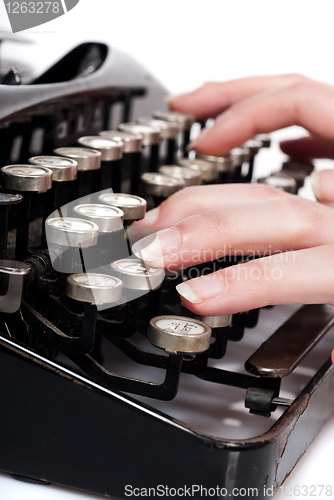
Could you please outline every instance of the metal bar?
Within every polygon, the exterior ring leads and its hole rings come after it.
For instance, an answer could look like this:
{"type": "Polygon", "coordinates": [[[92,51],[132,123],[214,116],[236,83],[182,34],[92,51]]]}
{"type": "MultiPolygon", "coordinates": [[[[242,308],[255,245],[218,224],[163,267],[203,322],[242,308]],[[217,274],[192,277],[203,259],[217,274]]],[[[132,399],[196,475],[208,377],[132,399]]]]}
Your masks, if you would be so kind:
{"type": "Polygon", "coordinates": [[[287,376],[291,373],[324,335],[334,323],[334,307],[329,305],[305,305],[300,309],[289,319],[265,342],[260,347],[245,363],[245,367],[247,371],[253,374],[274,378],[287,376]]]}

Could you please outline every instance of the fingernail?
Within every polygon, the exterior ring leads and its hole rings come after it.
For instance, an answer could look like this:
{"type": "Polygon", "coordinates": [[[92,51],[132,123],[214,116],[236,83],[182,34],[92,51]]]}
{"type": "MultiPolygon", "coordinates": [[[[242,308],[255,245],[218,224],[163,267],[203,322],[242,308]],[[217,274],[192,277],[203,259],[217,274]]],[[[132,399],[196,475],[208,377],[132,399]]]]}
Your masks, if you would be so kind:
{"type": "Polygon", "coordinates": [[[157,207],[147,212],[143,220],[148,226],[152,226],[158,219],[159,215],[160,207],[157,207]]]}
{"type": "Polygon", "coordinates": [[[204,276],[194,279],[188,281],[175,286],[179,294],[188,301],[195,304],[199,303],[215,298],[218,294],[222,292],[224,288],[224,282],[219,273],[215,273],[209,276],[204,276]]]}
{"type": "Polygon", "coordinates": [[[175,228],[169,228],[158,232],[156,235],[148,236],[137,242],[132,246],[132,250],[135,255],[142,260],[152,262],[175,253],[179,249],[181,239],[179,231],[175,228]]]}
{"type": "Polygon", "coordinates": [[[320,185],[320,171],[318,171],[314,170],[311,174],[310,176],[311,180],[311,185],[315,196],[317,200],[320,200],[321,198],[320,185]]]}
{"type": "Polygon", "coordinates": [[[206,139],[207,135],[210,133],[210,129],[208,128],[206,129],[204,129],[198,137],[193,141],[188,144],[187,149],[188,152],[194,149],[196,149],[201,142],[206,139]]]}

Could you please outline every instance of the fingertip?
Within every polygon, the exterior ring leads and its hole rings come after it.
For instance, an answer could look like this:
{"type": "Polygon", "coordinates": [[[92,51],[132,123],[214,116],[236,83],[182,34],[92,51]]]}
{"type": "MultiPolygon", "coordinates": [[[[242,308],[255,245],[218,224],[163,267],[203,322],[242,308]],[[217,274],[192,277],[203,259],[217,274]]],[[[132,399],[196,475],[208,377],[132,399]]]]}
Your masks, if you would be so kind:
{"type": "Polygon", "coordinates": [[[331,355],[332,364],[334,365],[334,350],[333,348],[331,355]]]}

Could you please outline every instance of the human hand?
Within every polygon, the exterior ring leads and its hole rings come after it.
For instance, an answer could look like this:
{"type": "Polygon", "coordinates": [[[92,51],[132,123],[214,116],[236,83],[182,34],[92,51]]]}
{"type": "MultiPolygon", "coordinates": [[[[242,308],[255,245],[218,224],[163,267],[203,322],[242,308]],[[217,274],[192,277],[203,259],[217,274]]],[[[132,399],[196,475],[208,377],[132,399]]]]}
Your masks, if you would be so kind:
{"type": "Polygon", "coordinates": [[[221,83],[208,83],[195,91],[172,98],[168,101],[171,109],[192,114],[200,121],[214,116],[216,120],[212,128],[204,130],[196,140],[192,143],[192,147],[201,154],[222,155],[259,133],[268,133],[281,128],[296,124],[306,128],[312,136],[290,141],[281,142],[282,151],[291,156],[301,159],[316,158],[334,158],[334,86],[316,81],[295,74],[291,75],[268,76],[247,78],[221,83]]]}
{"type": "Polygon", "coordinates": [[[334,171],[324,171],[315,175],[317,197],[327,203],[312,202],[261,184],[217,185],[187,188],[170,197],[157,208],[149,212],[140,225],[149,225],[159,231],[156,237],[148,237],[135,244],[133,250],[136,255],[155,267],[187,267],[219,258],[225,253],[241,255],[265,256],[260,258],[187,281],[177,287],[183,301],[188,309],[200,315],[214,315],[231,314],[271,304],[304,303],[334,303],[334,204],[334,188],[330,194],[329,183],[334,187],[334,171]]]}

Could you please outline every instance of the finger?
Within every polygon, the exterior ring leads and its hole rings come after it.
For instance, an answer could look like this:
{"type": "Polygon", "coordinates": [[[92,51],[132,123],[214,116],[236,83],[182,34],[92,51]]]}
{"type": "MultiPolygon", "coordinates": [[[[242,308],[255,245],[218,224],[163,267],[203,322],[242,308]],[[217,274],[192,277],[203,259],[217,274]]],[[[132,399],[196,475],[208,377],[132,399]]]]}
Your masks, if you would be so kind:
{"type": "Polygon", "coordinates": [[[187,281],[176,287],[186,307],[199,315],[221,315],[237,313],[268,305],[325,303],[334,304],[333,291],[334,269],[334,246],[321,246],[319,247],[284,253],[275,256],[271,256],[235,266],[187,281]]]}
{"type": "Polygon", "coordinates": [[[303,160],[307,160],[315,158],[329,158],[334,159],[334,142],[311,136],[310,136],[292,140],[285,140],[280,143],[280,147],[283,152],[294,159],[303,160]]]}
{"type": "Polygon", "coordinates": [[[243,254],[260,256],[267,255],[269,251],[276,252],[306,248],[334,242],[334,226],[333,209],[327,206],[291,195],[283,197],[225,207],[207,211],[187,218],[158,233],[156,237],[145,238],[133,246],[133,252],[140,258],[152,265],[158,267],[167,267],[171,265],[181,268],[221,258],[231,251],[237,251],[243,254]]]}
{"type": "Polygon", "coordinates": [[[323,203],[334,203],[334,170],[324,170],[322,171],[313,171],[311,175],[311,181],[313,190],[317,200],[323,203]]]}
{"type": "Polygon", "coordinates": [[[307,78],[300,75],[294,74],[285,75],[265,76],[244,78],[226,82],[210,82],[192,92],[180,95],[172,98],[167,101],[171,109],[195,115],[198,120],[202,120],[216,116],[233,104],[258,93],[288,85],[307,78]]]}
{"type": "Polygon", "coordinates": [[[234,105],[221,115],[210,129],[206,129],[192,144],[192,147],[202,154],[222,155],[259,133],[266,133],[292,125],[301,125],[311,133],[324,139],[334,140],[334,88],[329,85],[308,80],[274,90],[259,94],[234,105]]]}
{"type": "Polygon", "coordinates": [[[140,226],[150,226],[157,230],[164,229],[177,222],[185,218],[207,210],[214,209],[223,206],[278,197],[287,196],[287,193],[264,184],[254,184],[235,184],[200,186],[196,186],[183,189],[171,196],[158,207],[148,212],[143,220],[137,222],[133,225],[140,226]]]}

